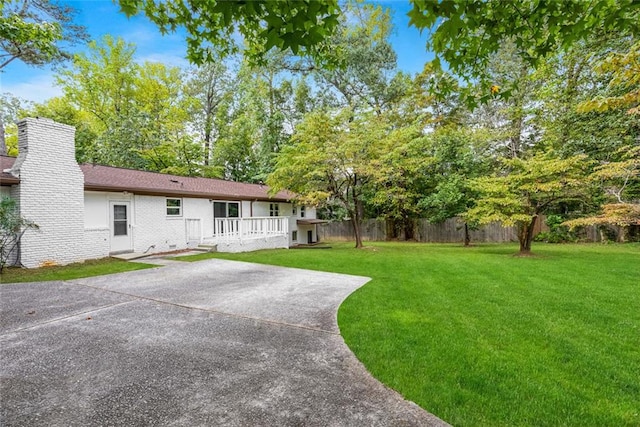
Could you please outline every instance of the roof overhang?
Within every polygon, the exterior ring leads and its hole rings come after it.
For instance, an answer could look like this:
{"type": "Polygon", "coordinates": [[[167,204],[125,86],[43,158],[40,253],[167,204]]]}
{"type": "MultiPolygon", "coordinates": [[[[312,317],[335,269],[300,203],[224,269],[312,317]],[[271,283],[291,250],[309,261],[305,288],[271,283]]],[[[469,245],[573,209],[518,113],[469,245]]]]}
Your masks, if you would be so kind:
{"type": "Polygon", "coordinates": [[[7,174],[2,174],[2,176],[0,176],[0,185],[4,186],[8,186],[18,184],[20,183],[20,179],[9,175],[7,174]]]}
{"type": "Polygon", "coordinates": [[[327,220],[315,219],[299,219],[296,221],[297,225],[310,225],[323,224],[328,222],[327,220]]]}
{"type": "Polygon", "coordinates": [[[138,195],[163,196],[188,197],[191,198],[200,198],[216,200],[241,200],[252,201],[289,202],[288,199],[273,197],[275,198],[260,198],[245,196],[241,196],[229,194],[224,194],[204,193],[165,189],[156,191],[142,188],[110,186],[106,186],[95,184],[85,184],[84,189],[87,191],[114,192],[126,192],[138,195]]]}

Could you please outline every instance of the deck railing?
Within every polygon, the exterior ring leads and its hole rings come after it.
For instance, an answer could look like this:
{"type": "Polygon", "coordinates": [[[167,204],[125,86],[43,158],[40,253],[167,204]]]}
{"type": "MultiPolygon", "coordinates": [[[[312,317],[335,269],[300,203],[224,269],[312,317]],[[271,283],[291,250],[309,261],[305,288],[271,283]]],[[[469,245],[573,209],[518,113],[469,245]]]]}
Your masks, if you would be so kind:
{"type": "Polygon", "coordinates": [[[250,218],[218,218],[214,219],[214,231],[213,236],[214,240],[223,242],[236,241],[274,236],[288,236],[288,217],[252,217],[250,218]]]}

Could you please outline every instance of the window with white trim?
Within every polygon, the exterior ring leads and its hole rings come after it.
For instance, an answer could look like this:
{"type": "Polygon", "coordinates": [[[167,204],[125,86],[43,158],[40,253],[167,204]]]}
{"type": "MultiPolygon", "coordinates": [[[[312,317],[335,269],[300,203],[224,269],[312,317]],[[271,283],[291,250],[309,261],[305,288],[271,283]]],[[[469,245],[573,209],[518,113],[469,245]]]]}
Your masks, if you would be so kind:
{"type": "Polygon", "coordinates": [[[300,206],[300,216],[301,218],[305,218],[305,206],[303,205],[304,206],[300,206]]]}
{"type": "Polygon", "coordinates": [[[217,202],[213,202],[214,206],[214,218],[240,218],[240,204],[237,202],[219,202],[215,201],[217,202]]]}
{"type": "Polygon", "coordinates": [[[182,199],[178,198],[167,198],[166,201],[166,215],[169,216],[181,216],[182,214],[182,209],[181,211],[182,203],[182,199]]]}
{"type": "Polygon", "coordinates": [[[279,215],[279,204],[277,203],[270,203],[270,210],[269,208],[270,216],[273,217],[278,217],[279,215]]]}
{"type": "Polygon", "coordinates": [[[213,218],[240,218],[240,203],[236,202],[213,202],[213,218]]]}
{"type": "Polygon", "coordinates": [[[297,241],[297,230],[293,230],[295,231],[292,231],[292,241],[297,241]]]}

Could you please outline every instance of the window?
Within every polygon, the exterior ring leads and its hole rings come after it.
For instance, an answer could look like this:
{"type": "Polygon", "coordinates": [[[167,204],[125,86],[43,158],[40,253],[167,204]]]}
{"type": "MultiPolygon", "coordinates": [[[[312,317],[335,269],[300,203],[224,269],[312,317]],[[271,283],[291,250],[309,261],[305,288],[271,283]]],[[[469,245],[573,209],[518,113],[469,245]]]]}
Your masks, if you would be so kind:
{"type": "Polygon", "coordinates": [[[301,206],[300,209],[300,217],[303,218],[305,217],[305,206],[301,206]]]}
{"type": "Polygon", "coordinates": [[[239,204],[237,203],[229,203],[227,204],[228,208],[228,217],[233,218],[238,218],[239,216],[239,204]]]}
{"type": "Polygon", "coordinates": [[[181,216],[182,214],[181,209],[181,205],[182,199],[174,198],[167,198],[166,201],[166,212],[167,216],[181,216]]]}
{"type": "Polygon", "coordinates": [[[271,203],[270,206],[270,215],[271,217],[275,217],[279,216],[279,204],[277,203],[271,203]]]}
{"type": "Polygon", "coordinates": [[[114,236],[126,236],[127,234],[128,223],[127,216],[127,205],[113,205],[113,224],[114,236]]]}
{"type": "Polygon", "coordinates": [[[297,209],[295,205],[292,208],[292,215],[296,215],[297,211],[297,209]]]}
{"type": "Polygon", "coordinates": [[[235,202],[214,202],[214,218],[240,218],[240,210],[239,203],[235,202]]]}
{"type": "Polygon", "coordinates": [[[297,241],[297,230],[293,230],[295,231],[292,231],[292,241],[297,241]]]}

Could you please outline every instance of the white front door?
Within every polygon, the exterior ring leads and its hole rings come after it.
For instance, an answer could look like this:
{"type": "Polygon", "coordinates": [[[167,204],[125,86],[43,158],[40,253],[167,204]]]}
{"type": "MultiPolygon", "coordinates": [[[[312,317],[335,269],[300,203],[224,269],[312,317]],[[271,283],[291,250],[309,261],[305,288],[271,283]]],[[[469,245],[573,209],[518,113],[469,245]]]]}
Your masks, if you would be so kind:
{"type": "Polygon", "coordinates": [[[110,201],[110,233],[111,237],[110,242],[110,253],[127,252],[132,251],[131,220],[131,206],[129,201],[110,201]]]}

